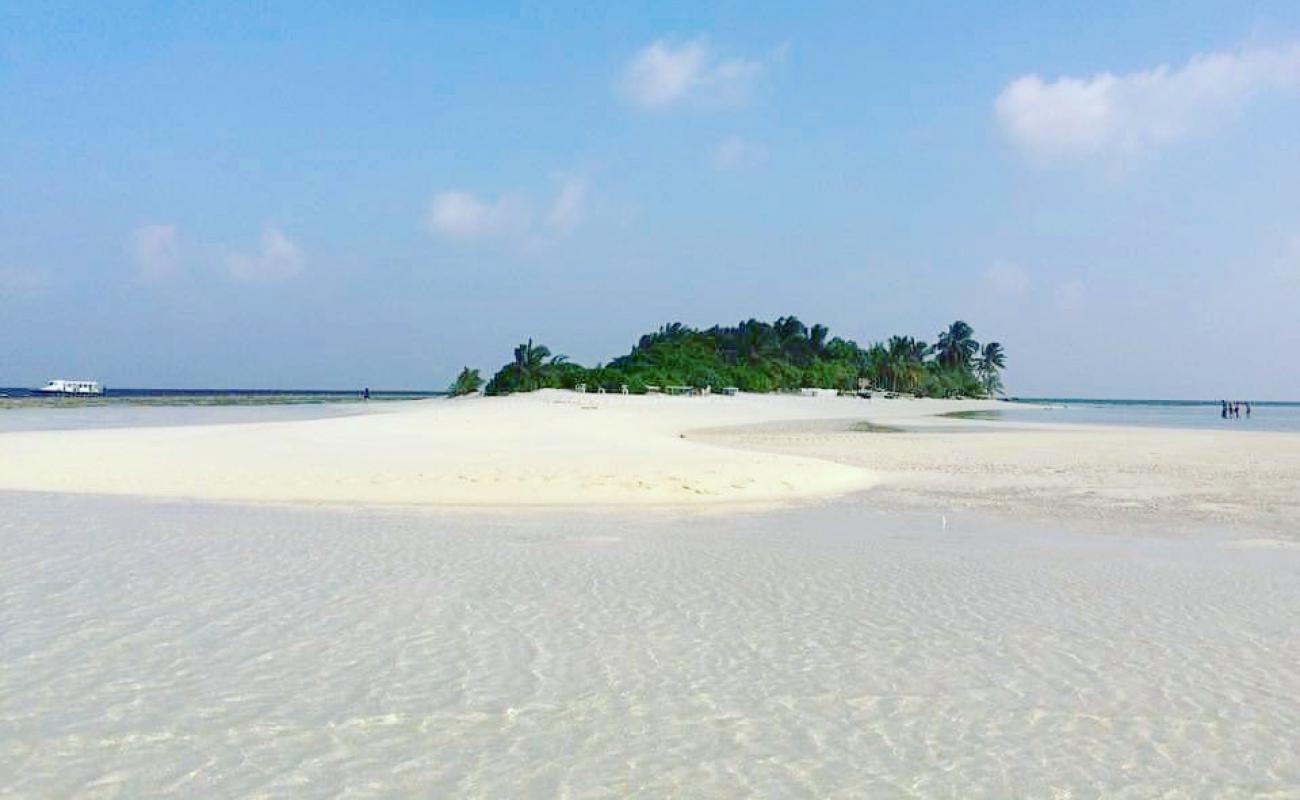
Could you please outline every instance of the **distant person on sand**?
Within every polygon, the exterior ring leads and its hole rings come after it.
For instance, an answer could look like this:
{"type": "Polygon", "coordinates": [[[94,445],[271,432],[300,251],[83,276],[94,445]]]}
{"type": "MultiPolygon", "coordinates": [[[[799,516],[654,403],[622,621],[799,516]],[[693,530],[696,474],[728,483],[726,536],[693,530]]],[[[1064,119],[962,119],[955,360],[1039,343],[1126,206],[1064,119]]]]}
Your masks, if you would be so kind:
{"type": "Polygon", "coordinates": [[[1228,419],[1228,405],[1226,400],[1221,400],[1221,419],[1228,419]]]}
{"type": "Polygon", "coordinates": [[[1251,415],[1251,405],[1248,401],[1243,405],[1245,405],[1245,414],[1247,419],[1249,419],[1251,415]]]}
{"type": "Polygon", "coordinates": [[[366,401],[370,400],[371,393],[369,387],[364,387],[363,392],[362,399],[366,401]]]}

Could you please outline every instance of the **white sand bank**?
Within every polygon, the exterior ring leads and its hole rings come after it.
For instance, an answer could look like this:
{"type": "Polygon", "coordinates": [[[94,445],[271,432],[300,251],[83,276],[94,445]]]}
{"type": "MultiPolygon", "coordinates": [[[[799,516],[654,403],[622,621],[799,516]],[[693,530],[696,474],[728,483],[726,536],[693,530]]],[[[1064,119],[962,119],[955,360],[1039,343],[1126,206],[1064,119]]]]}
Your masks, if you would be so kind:
{"type": "Polygon", "coordinates": [[[241,424],[0,433],[0,489],[273,502],[502,506],[589,506],[768,503],[837,495],[872,488],[877,503],[932,509],[980,510],[1028,518],[1079,518],[1105,523],[1143,521],[1166,526],[1208,522],[1272,531],[1300,541],[1300,434],[1234,431],[1021,424],[935,417],[949,411],[997,408],[992,402],[750,396],[694,398],[600,396],[550,391],[512,397],[425,401],[377,407],[357,416],[241,424]],[[854,431],[856,422],[907,428],[897,434],[854,431]]]}
{"type": "Polygon", "coordinates": [[[410,403],[384,413],[305,421],[134,429],[0,433],[0,489],[256,501],[486,505],[673,504],[711,502],[764,502],[838,494],[871,487],[877,478],[867,469],[805,457],[727,450],[682,438],[683,432],[703,427],[804,419],[860,418],[868,413],[884,419],[907,418],[988,404],[935,401],[863,401],[851,399],[756,396],[694,398],[600,396],[548,391],[505,398],[471,398],[410,403]]]}

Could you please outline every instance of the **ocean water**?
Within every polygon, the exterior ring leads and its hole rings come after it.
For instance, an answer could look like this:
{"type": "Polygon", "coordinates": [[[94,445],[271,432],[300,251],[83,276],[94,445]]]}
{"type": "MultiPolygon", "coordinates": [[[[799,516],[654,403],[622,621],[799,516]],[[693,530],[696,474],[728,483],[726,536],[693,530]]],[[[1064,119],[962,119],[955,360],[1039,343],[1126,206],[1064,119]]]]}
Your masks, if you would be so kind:
{"type": "MultiPolygon", "coordinates": [[[[56,402],[66,405],[85,404],[184,404],[207,405],[345,402],[362,400],[362,390],[211,389],[131,388],[108,387],[104,394],[92,396],[72,396],[48,395],[31,388],[19,387],[0,387],[0,400],[10,400],[12,405],[23,405],[33,401],[56,402]]],[[[372,390],[370,399],[408,399],[441,395],[446,392],[419,390],[372,390]]]]}
{"type": "Polygon", "coordinates": [[[753,515],[448,513],[248,507],[0,492],[0,795],[20,797],[273,796],[312,797],[1294,797],[1300,795],[1300,642],[1294,631],[1300,600],[1300,550],[1267,540],[1230,541],[1179,530],[1166,537],[1105,536],[988,524],[960,516],[890,516],[848,503],[753,515]]]}
{"type": "Polygon", "coordinates": [[[54,430],[82,430],[118,428],[154,427],[304,420],[368,413],[373,407],[357,403],[307,403],[302,404],[252,405],[186,405],[144,406],[121,404],[93,405],[71,405],[63,407],[34,406],[17,409],[0,409],[0,433],[23,431],[54,430]]]}
{"type": "Polygon", "coordinates": [[[1017,398],[998,411],[978,415],[984,418],[1023,422],[1040,422],[1082,424],[1101,424],[1206,429],[1300,432],[1300,402],[1266,402],[1252,403],[1252,414],[1248,419],[1243,408],[1241,419],[1221,419],[1219,401],[1111,400],[1056,398],[1017,398]]]}
{"type": "MultiPolygon", "coordinates": [[[[49,395],[30,388],[16,387],[0,387],[0,408],[55,407],[63,408],[112,405],[157,406],[200,405],[206,406],[308,404],[358,402],[364,400],[362,390],[206,389],[130,388],[108,387],[102,395],[49,395]]],[[[371,400],[397,400],[425,398],[444,395],[447,392],[419,390],[371,390],[371,400]]]]}
{"type": "Polygon", "coordinates": [[[174,426],[300,420],[379,412],[390,402],[437,397],[442,393],[405,391],[397,392],[373,392],[369,402],[362,402],[358,392],[324,391],[113,389],[103,397],[48,397],[30,389],[0,389],[0,432],[174,426]]]}

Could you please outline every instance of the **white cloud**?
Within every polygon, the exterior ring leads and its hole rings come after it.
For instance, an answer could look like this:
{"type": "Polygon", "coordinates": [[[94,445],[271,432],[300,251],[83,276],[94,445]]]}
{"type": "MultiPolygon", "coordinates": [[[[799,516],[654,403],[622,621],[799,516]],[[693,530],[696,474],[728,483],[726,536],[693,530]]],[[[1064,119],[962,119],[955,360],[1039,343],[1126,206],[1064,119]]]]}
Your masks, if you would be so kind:
{"type": "Polygon", "coordinates": [[[266,283],[284,281],[298,276],[304,270],[305,258],[300,246],[274,227],[268,225],[263,231],[258,252],[254,254],[230,253],[225,260],[225,264],[232,277],[240,281],[266,283]]]}
{"type": "Polygon", "coordinates": [[[135,266],[137,280],[148,283],[158,282],[173,277],[179,273],[180,265],[177,228],[173,225],[159,224],[148,224],[139,227],[132,232],[128,244],[128,252],[135,266]]]}
{"type": "Polygon", "coordinates": [[[996,114],[1005,135],[1028,155],[1043,162],[1114,153],[1124,155],[1144,152],[1201,132],[1263,92],[1300,88],[1300,42],[1278,47],[1251,47],[1232,52],[1219,52],[1198,56],[1179,68],[1162,67],[1120,75],[1104,72],[1087,78],[1061,77],[1050,82],[1035,74],[1018,77],[1003,89],[995,101],[996,114]]]}
{"type": "Polygon", "coordinates": [[[692,87],[700,82],[706,70],[707,57],[705,44],[699,39],[676,46],[661,40],[648,45],[634,57],[625,70],[623,80],[623,88],[633,100],[644,107],[656,107],[668,105],[683,97],[692,87]]]}
{"type": "Polygon", "coordinates": [[[767,149],[761,145],[749,142],[737,136],[729,136],[720,142],[715,148],[712,155],[712,163],[715,168],[721,170],[732,170],[761,165],[766,162],[768,155],[767,149]]]}
{"type": "Polygon", "coordinates": [[[764,69],[763,62],[747,59],[720,59],[702,37],[679,43],[663,39],[652,42],[637,53],[624,68],[619,84],[621,91],[635,104],[646,109],[666,108],[693,96],[707,95],[717,100],[732,102],[742,101],[748,94],[753,81],[764,69]]]}
{"type": "Polygon", "coordinates": [[[1007,297],[1016,298],[1022,298],[1028,293],[1030,286],[1030,280],[1026,271],[1018,265],[1010,262],[999,260],[990,265],[984,272],[984,283],[996,294],[1007,297]]]}
{"type": "Polygon", "coordinates": [[[493,240],[537,245],[544,243],[547,237],[568,235],[576,229],[586,217],[589,186],[584,178],[568,175],[558,176],[558,186],[553,197],[540,206],[522,194],[504,194],[494,200],[483,199],[469,192],[458,190],[443,191],[435,195],[428,216],[429,229],[440,237],[467,242],[493,240]]]}
{"type": "Polygon", "coordinates": [[[547,218],[548,224],[558,233],[567,234],[573,231],[585,217],[588,187],[585,179],[568,176],[562,178],[559,190],[551,204],[547,218]]]}
{"type": "Polygon", "coordinates": [[[489,202],[481,200],[471,193],[456,190],[442,192],[435,196],[429,215],[429,224],[436,233],[451,238],[469,240],[505,236],[520,235],[530,227],[532,220],[532,211],[524,199],[511,195],[504,195],[494,201],[489,202]]]}

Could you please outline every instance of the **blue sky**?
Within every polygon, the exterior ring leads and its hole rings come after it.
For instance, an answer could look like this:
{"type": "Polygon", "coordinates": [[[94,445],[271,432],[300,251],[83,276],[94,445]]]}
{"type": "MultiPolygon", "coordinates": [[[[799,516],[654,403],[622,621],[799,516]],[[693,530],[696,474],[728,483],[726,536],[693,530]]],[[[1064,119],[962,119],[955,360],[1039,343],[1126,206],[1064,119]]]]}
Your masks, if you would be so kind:
{"type": "Polygon", "coordinates": [[[98,378],[116,386],[443,387],[463,364],[493,370],[529,335],[589,364],[624,352],[640,333],[672,320],[702,325],[792,313],[864,343],[897,332],[929,338],[958,316],[1008,348],[1012,393],[1107,396],[1300,398],[1300,373],[1287,359],[1300,349],[1300,13],[1295,3],[983,4],[981,9],[932,4],[624,3],[552,8],[539,4],[255,4],[72,4],[8,2],[0,16],[0,385],[33,385],[55,376],[98,378]]]}

